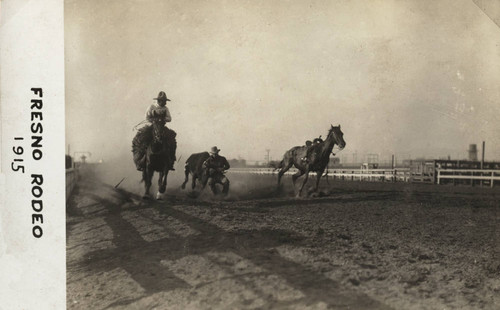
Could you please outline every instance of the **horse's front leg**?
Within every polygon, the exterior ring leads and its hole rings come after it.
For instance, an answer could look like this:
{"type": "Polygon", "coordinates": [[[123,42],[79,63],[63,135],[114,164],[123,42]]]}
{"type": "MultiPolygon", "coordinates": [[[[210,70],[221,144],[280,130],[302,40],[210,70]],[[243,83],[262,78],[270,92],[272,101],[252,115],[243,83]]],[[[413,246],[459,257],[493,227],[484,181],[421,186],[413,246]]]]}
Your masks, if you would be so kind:
{"type": "Polygon", "coordinates": [[[152,179],[154,171],[152,171],[147,165],[143,171],[143,180],[145,184],[145,192],[143,196],[143,199],[149,199],[150,197],[150,188],[152,184],[152,179]]]}
{"type": "Polygon", "coordinates": [[[201,188],[202,192],[205,188],[209,180],[209,178],[208,173],[204,172],[201,176],[200,178],[201,188]]]}
{"type": "Polygon", "coordinates": [[[165,194],[167,184],[167,180],[168,170],[166,170],[159,173],[158,186],[158,192],[156,196],[156,199],[159,200],[163,200],[163,198],[165,194]]]}
{"type": "Polygon", "coordinates": [[[319,187],[319,183],[321,178],[323,174],[323,171],[318,171],[317,173],[317,177],[315,187],[315,192],[317,192],[319,187]]]}

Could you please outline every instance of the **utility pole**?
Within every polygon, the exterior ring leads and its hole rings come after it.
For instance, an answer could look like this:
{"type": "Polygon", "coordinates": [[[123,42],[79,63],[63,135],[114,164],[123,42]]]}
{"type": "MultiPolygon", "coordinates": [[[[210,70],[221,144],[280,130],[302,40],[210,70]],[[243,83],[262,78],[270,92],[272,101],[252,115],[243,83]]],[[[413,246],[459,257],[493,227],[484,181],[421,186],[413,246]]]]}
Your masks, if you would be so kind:
{"type": "Polygon", "coordinates": [[[265,159],[268,165],[270,162],[270,158],[269,153],[270,155],[270,149],[266,149],[266,154],[265,159]]]}
{"type": "Polygon", "coordinates": [[[481,169],[483,169],[484,165],[485,148],[485,141],[483,141],[482,144],[482,154],[481,165],[481,169]]]}

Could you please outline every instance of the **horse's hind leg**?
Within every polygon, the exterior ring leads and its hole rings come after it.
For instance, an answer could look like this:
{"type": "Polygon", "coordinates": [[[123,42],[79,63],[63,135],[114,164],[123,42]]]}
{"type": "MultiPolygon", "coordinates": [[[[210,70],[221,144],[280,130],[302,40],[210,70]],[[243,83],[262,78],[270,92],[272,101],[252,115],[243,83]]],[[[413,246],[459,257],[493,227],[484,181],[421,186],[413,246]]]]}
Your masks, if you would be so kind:
{"type": "Polygon", "coordinates": [[[309,171],[308,170],[306,171],[301,173],[300,175],[305,174],[305,176],[301,186],[300,187],[298,194],[297,193],[296,197],[300,197],[303,189],[308,180],[309,171]]]}
{"type": "Polygon", "coordinates": [[[281,180],[281,179],[285,172],[289,170],[292,167],[293,163],[294,162],[290,162],[288,163],[284,166],[283,167],[278,173],[278,182],[277,184],[279,188],[281,180]]]}
{"type": "MultiPolygon", "coordinates": [[[[294,192],[296,192],[296,180],[300,177],[307,172],[300,170],[299,170],[294,174],[292,176],[292,180],[294,192]]],[[[297,198],[298,197],[300,196],[300,192],[302,189],[302,187],[301,186],[299,193],[296,194],[297,198]]],[[[306,175],[307,177],[307,174],[306,175]]]]}

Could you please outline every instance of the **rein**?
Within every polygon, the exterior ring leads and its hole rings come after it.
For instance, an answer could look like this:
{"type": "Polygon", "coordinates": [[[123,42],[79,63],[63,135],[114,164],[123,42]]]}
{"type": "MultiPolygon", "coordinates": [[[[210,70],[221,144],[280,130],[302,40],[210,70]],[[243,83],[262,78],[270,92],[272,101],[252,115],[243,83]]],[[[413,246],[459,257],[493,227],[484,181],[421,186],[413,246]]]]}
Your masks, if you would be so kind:
{"type": "Polygon", "coordinates": [[[149,122],[146,120],[144,120],[138,123],[138,124],[134,126],[132,130],[134,131],[138,128],[137,127],[143,124],[149,122]]]}
{"type": "Polygon", "coordinates": [[[341,148],[339,147],[337,152],[336,153],[332,152],[334,151],[332,147],[332,149],[331,154],[335,156],[337,154],[343,150],[345,149],[343,148],[341,148]]]}

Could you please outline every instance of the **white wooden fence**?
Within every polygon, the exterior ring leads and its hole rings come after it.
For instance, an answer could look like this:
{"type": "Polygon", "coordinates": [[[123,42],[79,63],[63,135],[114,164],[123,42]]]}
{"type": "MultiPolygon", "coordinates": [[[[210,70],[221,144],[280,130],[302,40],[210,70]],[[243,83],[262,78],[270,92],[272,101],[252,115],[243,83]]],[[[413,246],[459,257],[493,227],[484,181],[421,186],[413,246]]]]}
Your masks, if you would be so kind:
{"type": "Polygon", "coordinates": [[[398,169],[339,169],[329,170],[328,175],[333,177],[335,179],[358,181],[390,181],[394,182],[399,181],[408,182],[410,179],[410,168],[400,168],[398,169]]]}
{"type": "Polygon", "coordinates": [[[455,180],[471,180],[471,184],[473,184],[473,180],[477,180],[484,181],[489,183],[490,187],[494,186],[495,181],[500,181],[500,170],[483,170],[461,169],[436,169],[437,177],[437,183],[441,184],[443,179],[453,180],[455,183],[455,180]]]}
{"type": "MultiPolygon", "coordinates": [[[[471,180],[471,185],[476,180],[486,183],[493,187],[496,181],[500,181],[500,170],[482,170],[460,169],[435,169],[436,178],[434,180],[434,172],[430,175],[413,172],[408,168],[384,169],[349,169],[339,168],[337,169],[330,169],[323,174],[323,178],[327,176],[331,178],[340,180],[363,181],[380,181],[403,182],[424,182],[442,184],[444,180],[471,180]]],[[[277,175],[279,171],[272,168],[231,168],[228,172],[235,173],[253,174],[264,175],[277,175]]],[[[294,174],[299,170],[292,168],[285,173],[285,175],[290,175],[294,174]]]]}
{"type": "MultiPolygon", "coordinates": [[[[408,182],[410,178],[410,170],[407,168],[401,168],[399,169],[330,169],[324,172],[323,177],[330,177],[334,179],[346,180],[371,181],[401,181],[408,182]]],[[[277,175],[279,171],[272,168],[231,168],[228,172],[237,173],[253,174],[264,175],[277,175]]],[[[292,168],[285,173],[285,175],[292,175],[299,171],[295,168],[292,168]]]]}

